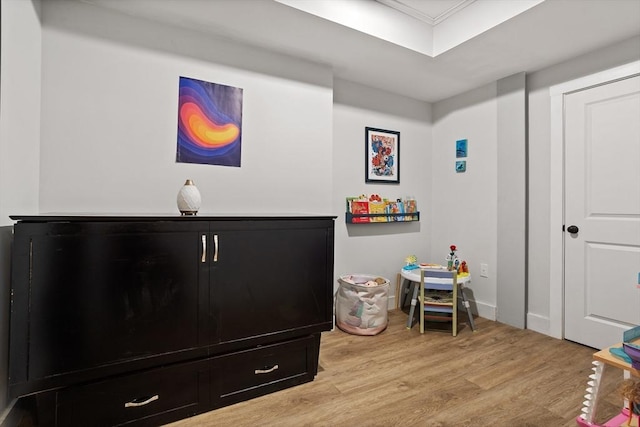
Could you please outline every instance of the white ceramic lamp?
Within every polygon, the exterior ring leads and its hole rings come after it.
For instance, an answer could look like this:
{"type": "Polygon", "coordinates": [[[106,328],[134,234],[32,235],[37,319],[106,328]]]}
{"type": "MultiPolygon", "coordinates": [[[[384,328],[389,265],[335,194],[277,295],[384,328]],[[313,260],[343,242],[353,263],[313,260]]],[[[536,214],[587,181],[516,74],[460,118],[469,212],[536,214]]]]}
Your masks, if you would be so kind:
{"type": "Polygon", "coordinates": [[[201,205],[201,194],[191,179],[187,179],[177,196],[177,202],[178,208],[182,215],[196,215],[201,205]]]}

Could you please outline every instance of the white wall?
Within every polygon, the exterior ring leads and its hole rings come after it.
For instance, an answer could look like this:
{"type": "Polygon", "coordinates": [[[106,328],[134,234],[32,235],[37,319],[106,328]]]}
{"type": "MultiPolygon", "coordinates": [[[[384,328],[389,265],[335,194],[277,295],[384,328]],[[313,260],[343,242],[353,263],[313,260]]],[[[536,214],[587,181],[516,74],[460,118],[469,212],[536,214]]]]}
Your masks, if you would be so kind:
{"type": "Polygon", "coordinates": [[[431,259],[429,244],[432,219],[431,196],[431,109],[429,104],[419,101],[384,92],[346,81],[336,80],[334,84],[333,128],[333,210],[339,215],[336,221],[335,268],[336,279],[342,275],[357,273],[380,275],[390,280],[392,286],[388,301],[391,308],[395,306],[395,293],[396,277],[408,255],[416,255],[423,263],[431,259]],[[391,199],[415,196],[421,216],[419,222],[359,224],[345,224],[345,197],[373,193],[391,199]],[[365,127],[373,127],[400,132],[400,184],[379,184],[365,183],[365,127]]]}
{"type": "Polygon", "coordinates": [[[0,156],[0,409],[5,405],[7,384],[9,311],[10,301],[10,258],[12,234],[12,222],[8,216],[19,212],[29,214],[38,213],[38,181],[40,122],[40,66],[41,50],[40,1],[18,1],[2,0],[0,4],[0,156]],[[12,43],[19,39],[21,43],[12,43]]]}
{"type": "Polygon", "coordinates": [[[37,214],[38,206],[39,154],[40,129],[41,53],[40,0],[28,1],[2,0],[1,5],[0,93],[0,226],[12,225],[9,215],[19,213],[37,214]]]}
{"type": "Polygon", "coordinates": [[[497,82],[498,135],[497,140],[498,169],[497,180],[497,265],[495,269],[497,280],[497,306],[496,319],[501,322],[521,328],[526,327],[526,245],[527,241],[526,226],[526,177],[527,173],[526,154],[526,73],[518,73],[502,79],[497,82]]]}
{"type": "Polygon", "coordinates": [[[432,260],[443,263],[451,244],[457,245],[459,259],[467,261],[472,277],[468,292],[474,311],[484,318],[496,319],[497,215],[497,85],[493,83],[477,89],[437,103],[433,107],[433,147],[431,155],[432,179],[432,197],[430,209],[433,228],[428,240],[431,248],[432,260]],[[455,173],[456,143],[458,139],[468,139],[467,172],[455,173]],[[488,264],[488,278],[479,277],[481,263],[488,264]]]}
{"type": "MultiPolygon", "coordinates": [[[[497,258],[497,241],[508,242],[508,229],[498,228],[496,223],[498,195],[497,174],[497,138],[506,130],[498,127],[498,105],[497,82],[434,104],[433,109],[433,157],[443,161],[433,163],[433,206],[452,206],[463,195],[467,209],[459,208],[453,211],[437,210],[434,215],[431,252],[434,260],[440,252],[443,258],[449,244],[454,243],[460,248],[459,255],[468,261],[473,275],[471,290],[479,315],[495,320],[499,301],[497,297],[496,264],[509,261],[497,258]],[[456,175],[453,170],[455,139],[469,139],[469,155],[466,173],[456,175]],[[489,278],[479,277],[480,263],[489,263],[489,278]]],[[[527,75],[526,79],[528,122],[527,162],[528,172],[527,180],[528,198],[527,292],[526,297],[527,308],[526,327],[550,335],[549,318],[550,301],[562,297],[550,293],[550,187],[561,184],[550,180],[550,106],[549,87],[560,83],[632,62],[640,59],[640,38],[636,37],[527,75]]],[[[502,301],[503,308],[509,301],[502,301]]]]}
{"type": "MultiPolygon", "coordinates": [[[[626,64],[640,59],[640,37],[636,37],[608,47],[564,62],[531,74],[527,76],[529,132],[529,214],[528,283],[528,311],[527,324],[529,328],[545,334],[550,334],[549,314],[550,300],[562,297],[551,293],[549,285],[550,279],[550,266],[549,257],[551,232],[561,233],[561,230],[550,230],[550,189],[562,183],[550,180],[550,136],[551,132],[550,119],[551,114],[549,88],[558,84],[626,64]]],[[[563,208],[555,206],[556,211],[563,208]]]]}
{"type": "Polygon", "coordinates": [[[134,213],[177,213],[176,195],[186,178],[193,179],[203,195],[201,214],[238,213],[331,213],[332,145],[332,74],[327,67],[219,40],[210,39],[200,34],[147,22],[76,2],[57,1],[43,3],[41,160],[40,177],[40,212],[134,213]],[[242,164],[240,168],[179,163],[175,162],[176,144],[178,81],[183,76],[243,88],[242,164]]]}

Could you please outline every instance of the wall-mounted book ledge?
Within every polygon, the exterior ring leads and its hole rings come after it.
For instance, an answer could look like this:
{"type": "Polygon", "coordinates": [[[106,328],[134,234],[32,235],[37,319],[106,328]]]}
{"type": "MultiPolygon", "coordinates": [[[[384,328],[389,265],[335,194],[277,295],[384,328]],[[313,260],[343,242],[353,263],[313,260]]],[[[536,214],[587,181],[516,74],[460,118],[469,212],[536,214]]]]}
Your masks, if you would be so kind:
{"type": "Polygon", "coordinates": [[[411,222],[419,221],[420,214],[417,210],[417,202],[411,195],[403,199],[398,198],[395,201],[383,198],[376,194],[367,195],[363,194],[357,197],[346,197],[346,224],[374,223],[411,222]]]}
{"type": "Polygon", "coordinates": [[[420,220],[420,212],[402,213],[366,214],[357,214],[346,212],[346,223],[349,224],[376,223],[385,223],[408,222],[415,222],[420,220]]]}

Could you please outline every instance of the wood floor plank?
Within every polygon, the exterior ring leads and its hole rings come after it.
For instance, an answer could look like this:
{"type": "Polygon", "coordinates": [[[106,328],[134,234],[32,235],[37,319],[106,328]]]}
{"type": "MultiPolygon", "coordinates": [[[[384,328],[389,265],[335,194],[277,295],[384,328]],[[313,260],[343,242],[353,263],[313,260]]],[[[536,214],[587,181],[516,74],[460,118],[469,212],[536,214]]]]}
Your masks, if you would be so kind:
{"type": "MultiPolygon", "coordinates": [[[[461,328],[456,338],[449,333],[428,331],[423,336],[415,325],[411,330],[406,329],[406,314],[399,310],[389,311],[389,327],[377,336],[350,335],[338,329],[322,334],[319,371],[315,381],[173,423],[171,427],[218,426],[347,427],[357,426],[374,427],[408,426],[431,427],[467,426],[480,427],[564,427],[575,426],[575,418],[580,412],[594,349],[484,319],[476,319],[477,332],[472,332],[468,326],[461,328]]],[[[603,393],[598,410],[598,420],[603,420],[617,414],[623,400],[617,393],[617,386],[622,377],[621,371],[608,370],[601,387],[603,393]]]]}

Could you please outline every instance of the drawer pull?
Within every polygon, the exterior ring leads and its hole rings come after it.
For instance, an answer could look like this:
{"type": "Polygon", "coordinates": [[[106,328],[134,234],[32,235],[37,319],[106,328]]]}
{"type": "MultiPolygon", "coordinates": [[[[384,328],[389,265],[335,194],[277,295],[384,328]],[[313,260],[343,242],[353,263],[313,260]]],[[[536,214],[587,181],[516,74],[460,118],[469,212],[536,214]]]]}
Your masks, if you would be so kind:
{"type": "Polygon", "coordinates": [[[126,408],[143,406],[148,404],[159,399],[159,395],[155,395],[150,397],[137,398],[125,403],[124,406],[126,408]]]}
{"type": "Polygon", "coordinates": [[[207,251],[206,244],[206,235],[202,235],[201,237],[202,245],[202,253],[201,262],[204,263],[206,262],[206,249],[207,251]]]}
{"type": "Polygon", "coordinates": [[[255,374],[265,374],[273,372],[278,369],[279,369],[279,367],[278,365],[274,365],[274,366],[270,368],[258,369],[255,370],[255,374]]]}

